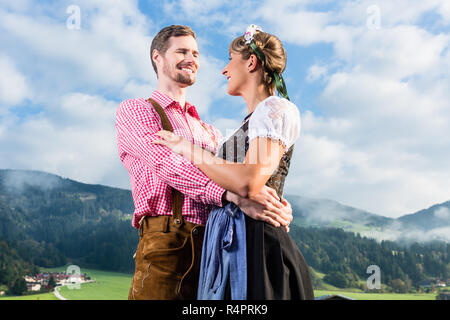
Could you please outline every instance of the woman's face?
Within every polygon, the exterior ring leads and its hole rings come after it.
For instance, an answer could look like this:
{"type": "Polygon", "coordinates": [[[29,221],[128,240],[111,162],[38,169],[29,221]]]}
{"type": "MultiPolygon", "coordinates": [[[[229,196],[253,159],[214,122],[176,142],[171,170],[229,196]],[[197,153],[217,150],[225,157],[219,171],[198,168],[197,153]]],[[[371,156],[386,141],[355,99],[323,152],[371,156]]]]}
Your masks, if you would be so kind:
{"type": "Polygon", "coordinates": [[[222,71],[222,74],[226,76],[228,81],[228,89],[227,91],[229,95],[236,96],[241,95],[244,85],[247,81],[248,76],[246,60],[243,59],[241,53],[230,52],[230,58],[229,62],[222,71]]]}

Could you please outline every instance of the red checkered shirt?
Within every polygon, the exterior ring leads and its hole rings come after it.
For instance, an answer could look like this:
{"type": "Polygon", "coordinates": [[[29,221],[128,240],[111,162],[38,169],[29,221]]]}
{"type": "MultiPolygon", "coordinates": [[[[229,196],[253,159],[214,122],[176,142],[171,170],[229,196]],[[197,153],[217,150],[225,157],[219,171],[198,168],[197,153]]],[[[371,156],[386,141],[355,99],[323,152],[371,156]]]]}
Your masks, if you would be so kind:
{"type": "MultiPolygon", "coordinates": [[[[191,162],[185,158],[172,152],[168,147],[149,143],[156,138],[155,133],[163,128],[159,115],[146,99],[138,98],[123,101],[118,108],[116,116],[116,126],[118,142],[118,150],[121,161],[129,173],[133,198],[135,207],[132,224],[135,228],[139,228],[139,222],[143,216],[172,215],[172,187],[184,194],[184,199],[182,209],[183,218],[190,222],[198,224],[205,224],[210,211],[214,205],[222,207],[222,196],[225,190],[210,179],[191,162]]],[[[187,113],[183,111],[179,103],[162,93],[154,91],[151,98],[160,104],[166,113],[172,125],[175,134],[182,136],[197,145],[214,153],[216,147],[214,141],[220,142],[222,138],[220,132],[210,125],[203,123],[206,127],[205,129],[198,117],[195,107],[186,102],[187,113]]]]}

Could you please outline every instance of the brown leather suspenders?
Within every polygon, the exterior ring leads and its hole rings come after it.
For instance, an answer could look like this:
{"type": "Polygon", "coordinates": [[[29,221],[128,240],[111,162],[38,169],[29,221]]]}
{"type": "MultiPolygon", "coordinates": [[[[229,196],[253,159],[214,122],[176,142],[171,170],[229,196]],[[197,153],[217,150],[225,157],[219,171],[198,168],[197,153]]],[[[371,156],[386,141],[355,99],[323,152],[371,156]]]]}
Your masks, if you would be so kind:
{"type": "MultiPolygon", "coordinates": [[[[150,299],[155,300],[166,299],[187,299],[192,300],[196,299],[201,259],[201,255],[205,226],[185,221],[182,215],[183,194],[172,187],[172,215],[147,215],[140,221],[139,234],[140,238],[135,258],[136,268],[129,294],[129,300],[139,300],[150,299]],[[161,273],[155,265],[163,266],[165,271],[161,273]]],[[[148,99],[160,117],[163,129],[173,132],[173,128],[163,108],[152,99],[148,99]]]]}
{"type": "MultiPolygon", "coordinates": [[[[181,225],[183,221],[182,214],[183,194],[179,191],[173,188],[172,189],[172,207],[173,217],[175,225],[181,225]]],[[[159,115],[162,123],[163,130],[165,130],[173,132],[173,128],[166,114],[161,106],[157,102],[150,98],[147,100],[152,104],[156,111],[159,115]]]]}

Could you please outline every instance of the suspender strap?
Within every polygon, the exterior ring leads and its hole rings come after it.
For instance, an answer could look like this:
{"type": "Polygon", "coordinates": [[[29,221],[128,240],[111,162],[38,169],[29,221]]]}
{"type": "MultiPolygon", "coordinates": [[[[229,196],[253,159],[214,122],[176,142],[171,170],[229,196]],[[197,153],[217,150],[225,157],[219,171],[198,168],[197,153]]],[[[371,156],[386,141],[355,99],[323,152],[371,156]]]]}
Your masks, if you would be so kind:
{"type": "MultiPolygon", "coordinates": [[[[181,226],[183,221],[182,212],[183,194],[179,191],[173,188],[172,189],[172,208],[174,224],[180,226],[181,226]]],[[[159,114],[162,124],[162,129],[173,132],[173,128],[166,114],[161,106],[157,102],[150,98],[148,100],[153,106],[155,110],[159,114]]]]}

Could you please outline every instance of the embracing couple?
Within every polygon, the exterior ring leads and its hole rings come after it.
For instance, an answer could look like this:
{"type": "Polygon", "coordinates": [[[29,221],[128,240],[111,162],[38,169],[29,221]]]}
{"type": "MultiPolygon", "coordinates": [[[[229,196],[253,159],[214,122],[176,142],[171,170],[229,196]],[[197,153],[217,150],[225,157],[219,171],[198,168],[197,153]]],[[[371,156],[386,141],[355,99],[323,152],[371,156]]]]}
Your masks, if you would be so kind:
{"type": "Polygon", "coordinates": [[[150,53],[152,64],[158,79],[158,87],[148,99],[140,98],[123,101],[117,110],[116,125],[120,159],[129,173],[135,209],[132,223],[139,233],[139,243],[134,257],[136,267],[129,294],[129,299],[230,299],[237,300],[292,299],[314,299],[312,284],[307,264],[298,248],[288,233],[292,215],[291,205],[283,198],[283,188],[295,142],[300,134],[300,115],[298,109],[289,99],[282,76],[286,63],[286,53],[279,39],[252,24],[243,35],[233,40],[229,47],[230,60],[221,73],[228,79],[228,94],[243,97],[249,111],[241,126],[224,139],[217,129],[201,120],[194,106],[186,101],[186,91],[195,81],[199,65],[199,54],[195,33],[187,26],[172,25],[161,30],[152,41],[150,53]]]}

